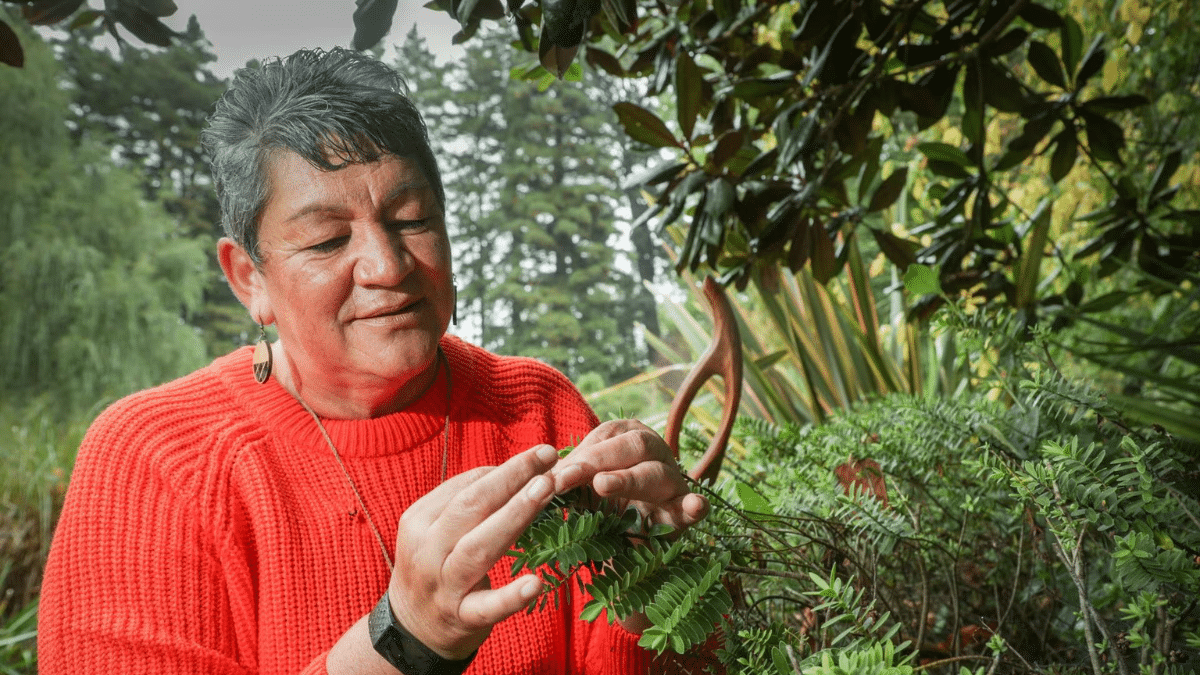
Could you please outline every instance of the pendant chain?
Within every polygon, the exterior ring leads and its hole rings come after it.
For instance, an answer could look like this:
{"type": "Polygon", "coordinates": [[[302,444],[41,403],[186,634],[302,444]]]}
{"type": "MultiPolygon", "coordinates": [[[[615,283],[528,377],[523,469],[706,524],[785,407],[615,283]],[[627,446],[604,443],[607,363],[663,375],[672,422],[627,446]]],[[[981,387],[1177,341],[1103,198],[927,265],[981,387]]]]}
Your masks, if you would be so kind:
{"type": "MultiPolygon", "coordinates": [[[[360,492],[350,474],[341,456],[322,422],[317,414],[297,392],[296,397],[302,406],[312,417],[325,440],[349,485],[379,545],[390,572],[394,567],[394,563],[381,532],[371,515],[360,492]]],[[[443,351],[438,347],[439,366],[444,364],[447,372],[446,399],[446,410],[443,431],[443,447],[440,483],[444,483],[447,478],[449,439],[451,392],[451,373],[448,362],[443,351]]]]}

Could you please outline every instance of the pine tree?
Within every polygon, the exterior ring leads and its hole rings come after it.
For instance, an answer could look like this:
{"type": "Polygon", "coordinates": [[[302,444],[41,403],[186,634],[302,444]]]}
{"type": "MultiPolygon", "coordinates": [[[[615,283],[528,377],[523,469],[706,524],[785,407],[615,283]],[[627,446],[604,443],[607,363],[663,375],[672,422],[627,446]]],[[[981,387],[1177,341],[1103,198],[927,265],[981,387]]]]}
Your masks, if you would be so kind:
{"type": "Polygon", "coordinates": [[[478,325],[483,345],[498,352],[539,357],[575,378],[594,372],[610,383],[636,373],[646,360],[636,337],[636,322],[644,322],[648,304],[635,302],[644,293],[635,252],[622,243],[616,215],[629,198],[621,191],[623,140],[610,107],[603,104],[605,83],[598,74],[588,73],[584,83],[560,85],[539,93],[536,84],[509,78],[513,53],[501,34],[475,41],[459,62],[437,67],[421,39],[412,32],[400,48],[398,67],[409,81],[436,144],[446,186],[462,318],[478,325]]]}
{"type": "Polygon", "coordinates": [[[221,236],[219,209],[208,166],[198,139],[216,100],[224,91],[226,83],[211,72],[216,56],[194,16],[185,30],[169,48],[161,49],[124,44],[117,54],[98,45],[97,39],[105,34],[100,26],[67,34],[58,45],[60,62],[68,76],[72,100],[68,125],[76,142],[90,141],[111,147],[117,163],[130,168],[139,178],[145,200],[159,202],[186,236],[202,240],[208,254],[208,270],[203,302],[190,320],[202,330],[209,354],[217,356],[245,343],[253,327],[225,281],[215,257],[215,239],[221,236]]]}

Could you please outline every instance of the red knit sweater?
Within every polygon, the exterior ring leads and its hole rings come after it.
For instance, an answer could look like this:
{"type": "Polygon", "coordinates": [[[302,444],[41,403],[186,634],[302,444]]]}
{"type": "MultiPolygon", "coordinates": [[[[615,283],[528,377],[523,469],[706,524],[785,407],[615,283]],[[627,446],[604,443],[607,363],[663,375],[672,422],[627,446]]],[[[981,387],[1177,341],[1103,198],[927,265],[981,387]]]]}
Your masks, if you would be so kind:
{"type": "MultiPolygon", "coordinates": [[[[274,379],[261,386],[252,379],[251,350],[245,347],[178,381],[127,397],[110,407],[92,425],[81,447],[47,565],[39,616],[39,660],[42,673],[239,673],[324,673],[327,651],[354,622],[370,610],[388,585],[389,573],[376,540],[326,442],[308,413],[274,379]]],[[[449,475],[474,467],[497,464],[540,442],[560,447],[577,441],[597,423],[594,415],[571,384],[558,372],[529,359],[501,358],[449,336],[442,341],[452,372],[449,475]]],[[[444,377],[418,401],[402,412],[374,419],[324,421],[390,550],[400,513],[440,481],[446,396],[444,377]]],[[[495,675],[547,673],[625,674],[661,670],[619,625],[577,621],[581,598],[564,595],[558,608],[510,617],[496,626],[467,673],[495,675]]],[[[505,558],[489,573],[494,587],[508,582],[511,559],[505,558]]]]}

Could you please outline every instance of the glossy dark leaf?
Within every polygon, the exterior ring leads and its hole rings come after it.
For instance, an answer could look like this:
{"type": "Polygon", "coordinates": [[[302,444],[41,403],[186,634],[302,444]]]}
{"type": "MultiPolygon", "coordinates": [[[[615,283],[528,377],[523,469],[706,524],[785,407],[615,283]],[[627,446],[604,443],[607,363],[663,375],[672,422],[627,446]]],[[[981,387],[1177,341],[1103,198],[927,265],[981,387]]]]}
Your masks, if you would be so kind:
{"type": "Polygon", "coordinates": [[[1091,112],[1100,113],[1117,112],[1137,108],[1147,105],[1151,102],[1144,96],[1135,94],[1133,95],[1101,96],[1087,101],[1082,105],[1091,112]]]}
{"type": "Polygon", "coordinates": [[[139,7],[127,4],[122,4],[109,13],[114,19],[140,40],[148,44],[163,47],[169,47],[176,34],[160,20],[139,7]]]}
{"type": "Polygon", "coordinates": [[[973,60],[967,65],[962,84],[963,105],[964,109],[961,122],[962,134],[971,145],[978,145],[982,142],[984,131],[984,101],[983,90],[984,86],[977,60],[973,60]]]}
{"type": "Polygon", "coordinates": [[[31,4],[22,7],[22,14],[29,23],[35,25],[47,25],[57,23],[67,18],[72,14],[83,4],[83,0],[37,0],[31,4]]]}
{"type": "Polygon", "coordinates": [[[809,113],[793,126],[788,123],[789,115],[782,115],[776,122],[775,126],[776,134],[780,144],[779,165],[785,167],[789,166],[794,162],[809,148],[814,137],[819,120],[819,109],[809,113]]]}
{"type": "Polygon", "coordinates": [[[1102,161],[1109,161],[1122,164],[1120,154],[1125,142],[1123,129],[1117,124],[1104,116],[1081,110],[1080,115],[1084,121],[1089,149],[1094,157],[1102,161]]]}
{"type": "Polygon", "coordinates": [[[863,155],[866,147],[866,139],[871,130],[874,117],[874,109],[867,105],[861,104],[852,114],[843,116],[841,123],[834,130],[834,136],[841,150],[852,157],[859,158],[863,155]]]}
{"type": "Polygon", "coordinates": [[[1039,77],[1051,84],[1066,89],[1067,83],[1058,56],[1048,45],[1039,41],[1034,41],[1028,47],[1027,58],[1039,77]]]}
{"type": "Polygon", "coordinates": [[[992,228],[992,213],[993,209],[986,185],[977,190],[972,213],[972,224],[975,235],[979,236],[986,230],[992,228]]]}
{"type": "Polygon", "coordinates": [[[1116,291],[1107,293],[1085,303],[1079,307],[1079,311],[1083,313],[1094,313],[1107,311],[1122,304],[1135,294],[1127,291],[1116,291]]]}
{"type": "Polygon", "coordinates": [[[1098,34],[1092,43],[1083,59],[1083,61],[1075,81],[1075,86],[1076,90],[1080,90],[1090,78],[1100,71],[1106,59],[1106,50],[1102,47],[1104,37],[1098,34]]]}
{"type": "Polygon", "coordinates": [[[1182,151],[1177,149],[1168,154],[1168,155],[1159,166],[1155,173],[1150,192],[1151,196],[1157,196],[1166,188],[1171,178],[1179,168],[1182,158],[1182,151]]]}
{"type": "Polygon", "coordinates": [[[661,119],[648,110],[630,102],[618,102],[613,108],[627,133],[631,138],[655,147],[679,147],[680,144],[661,119]]]}
{"type": "Polygon", "coordinates": [[[1073,168],[1077,158],[1077,139],[1073,129],[1067,128],[1058,134],[1053,140],[1055,147],[1050,163],[1050,173],[1051,179],[1055,184],[1063,179],[1073,168]]]}
{"type": "Polygon", "coordinates": [[[137,4],[150,15],[161,18],[171,16],[179,9],[173,0],[136,0],[137,4]]]}
{"type": "Polygon", "coordinates": [[[1082,50],[1083,32],[1077,21],[1069,15],[1065,15],[1060,29],[1061,57],[1067,73],[1074,73],[1078,64],[1082,50]]]}
{"type": "Polygon", "coordinates": [[[19,68],[23,67],[24,61],[24,54],[18,37],[11,27],[0,19],[0,63],[10,66],[19,68]]]}
{"type": "Polygon", "coordinates": [[[622,185],[623,190],[641,186],[649,186],[674,179],[687,165],[682,162],[668,161],[645,169],[629,177],[622,185]]]}
{"type": "Polygon", "coordinates": [[[618,33],[626,33],[636,29],[637,21],[637,15],[636,0],[602,0],[601,4],[604,12],[618,33]]]}
{"type": "Polygon", "coordinates": [[[871,212],[881,211],[895,203],[907,185],[908,167],[903,167],[889,175],[876,190],[866,211],[871,212]]]}
{"type": "MultiPolygon", "coordinates": [[[[542,12],[542,23],[539,41],[539,60],[547,70],[561,78],[565,74],[574,58],[584,37],[590,18],[600,11],[600,0],[544,0],[541,4],[542,12]]],[[[462,18],[462,8],[460,7],[460,21],[462,18]]],[[[477,0],[482,3],[488,0],[477,0]]],[[[472,2],[476,0],[463,0],[472,2]]]]}
{"type": "Polygon", "coordinates": [[[556,77],[561,78],[567,73],[579,49],[578,44],[570,47],[562,47],[555,45],[553,41],[546,38],[544,25],[543,32],[539,42],[539,61],[545,69],[556,77]]]}
{"type": "Polygon", "coordinates": [[[805,264],[810,256],[811,243],[810,234],[811,224],[809,218],[802,218],[797,222],[788,251],[788,267],[793,272],[798,272],[805,264]]]}
{"type": "Polygon", "coordinates": [[[352,48],[358,50],[365,50],[375,46],[389,32],[397,7],[397,0],[356,0],[356,8],[353,14],[353,22],[355,30],[352,40],[352,48]]]}
{"type": "Polygon", "coordinates": [[[794,77],[791,73],[785,73],[783,77],[761,78],[753,78],[737,82],[733,88],[733,96],[751,101],[762,98],[776,98],[796,87],[794,77]]]}
{"type": "Polygon", "coordinates": [[[1082,300],[1084,293],[1083,285],[1078,281],[1073,280],[1069,283],[1064,295],[1067,301],[1074,306],[1078,306],[1082,300]]]}
{"type": "Polygon", "coordinates": [[[585,54],[585,58],[589,65],[615,76],[621,77],[627,74],[617,57],[606,51],[589,45],[586,49],[585,54]]]}
{"type": "Polygon", "coordinates": [[[986,48],[988,56],[995,57],[1004,55],[1016,49],[1028,39],[1029,32],[1021,28],[1013,28],[1007,32],[986,48]]]}
{"type": "Polygon", "coordinates": [[[93,24],[104,15],[103,13],[97,10],[88,9],[78,13],[68,26],[68,30],[73,31],[93,24]]]}
{"type": "Polygon", "coordinates": [[[820,284],[827,284],[838,272],[837,258],[833,240],[827,233],[825,228],[818,225],[809,227],[810,255],[813,276],[820,284]]]}
{"type": "Polygon", "coordinates": [[[1043,6],[1033,2],[1029,2],[1023,6],[1019,12],[1020,17],[1035,27],[1045,29],[1053,29],[1061,27],[1063,22],[1061,16],[1056,12],[1043,6]]]}
{"type": "Polygon", "coordinates": [[[714,151],[710,157],[712,164],[716,167],[724,167],[734,155],[743,147],[745,135],[742,131],[732,131],[721,136],[714,151]]]}
{"type": "Polygon", "coordinates": [[[752,159],[742,172],[742,178],[745,179],[753,178],[775,168],[779,155],[779,149],[776,147],[769,150],[762,152],[752,159]]]}
{"type": "Polygon", "coordinates": [[[853,17],[851,14],[847,14],[824,45],[818,55],[810,65],[801,83],[801,87],[808,87],[815,78],[822,75],[828,61],[835,48],[839,43],[839,37],[849,26],[853,17]]]}
{"type": "Polygon", "coordinates": [[[1025,98],[1021,85],[1007,68],[1002,68],[989,59],[980,59],[980,74],[983,84],[983,96],[986,103],[996,109],[1005,112],[1018,113],[1024,108],[1025,98]]]}
{"type": "Polygon", "coordinates": [[[920,248],[919,244],[899,237],[887,231],[869,228],[884,256],[903,273],[907,270],[908,266],[916,262],[916,253],[920,248]]]}
{"type": "Polygon", "coordinates": [[[700,111],[702,100],[703,77],[701,71],[696,65],[690,54],[686,50],[680,49],[676,58],[675,69],[675,86],[677,115],[679,124],[685,139],[692,139],[695,123],[700,111]]]}

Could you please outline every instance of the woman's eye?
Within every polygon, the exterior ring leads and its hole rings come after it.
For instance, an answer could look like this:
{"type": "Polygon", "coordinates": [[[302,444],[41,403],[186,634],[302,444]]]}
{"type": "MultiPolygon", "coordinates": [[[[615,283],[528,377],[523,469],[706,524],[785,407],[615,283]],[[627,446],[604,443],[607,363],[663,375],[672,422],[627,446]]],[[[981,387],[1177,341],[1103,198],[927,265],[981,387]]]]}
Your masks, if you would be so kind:
{"type": "Polygon", "coordinates": [[[318,252],[330,252],[342,246],[348,239],[348,237],[334,237],[309,247],[309,249],[318,252]]]}
{"type": "Polygon", "coordinates": [[[392,229],[403,232],[423,229],[429,225],[431,218],[424,218],[413,220],[398,220],[391,223],[392,229]]]}

